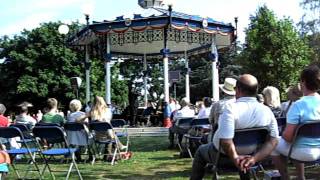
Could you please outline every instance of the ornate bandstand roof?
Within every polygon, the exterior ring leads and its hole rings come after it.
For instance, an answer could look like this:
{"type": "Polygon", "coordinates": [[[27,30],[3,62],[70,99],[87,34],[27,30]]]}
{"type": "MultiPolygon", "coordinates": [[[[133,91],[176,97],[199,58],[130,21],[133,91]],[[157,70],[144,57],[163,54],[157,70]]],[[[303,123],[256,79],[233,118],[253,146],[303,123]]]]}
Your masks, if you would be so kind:
{"type": "Polygon", "coordinates": [[[235,40],[235,28],[230,24],[223,23],[210,18],[205,18],[198,16],[172,11],[170,19],[169,10],[158,8],[153,8],[157,13],[157,15],[143,16],[140,14],[134,14],[134,17],[131,19],[120,16],[111,21],[94,22],[80,30],[80,31],[69,40],[69,44],[74,45],[97,44],[100,48],[104,49],[106,48],[107,36],[109,36],[111,52],[112,56],[142,56],[146,54],[149,56],[156,56],[160,55],[160,51],[164,46],[164,33],[167,27],[169,26],[167,40],[168,38],[168,47],[171,53],[169,54],[181,55],[185,53],[185,51],[189,54],[195,54],[210,50],[213,39],[218,48],[223,48],[229,46],[235,40]]]}

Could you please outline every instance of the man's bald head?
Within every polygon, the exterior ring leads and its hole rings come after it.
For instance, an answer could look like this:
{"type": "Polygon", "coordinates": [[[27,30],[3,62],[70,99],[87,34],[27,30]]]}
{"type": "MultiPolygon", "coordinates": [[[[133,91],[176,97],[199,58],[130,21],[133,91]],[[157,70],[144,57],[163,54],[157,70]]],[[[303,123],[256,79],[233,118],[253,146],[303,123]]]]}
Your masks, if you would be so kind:
{"type": "Polygon", "coordinates": [[[258,83],[257,78],[249,74],[242,74],[237,81],[236,86],[243,96],[250,96],[255,97],[257,93],[258,89],[258,83]]]}

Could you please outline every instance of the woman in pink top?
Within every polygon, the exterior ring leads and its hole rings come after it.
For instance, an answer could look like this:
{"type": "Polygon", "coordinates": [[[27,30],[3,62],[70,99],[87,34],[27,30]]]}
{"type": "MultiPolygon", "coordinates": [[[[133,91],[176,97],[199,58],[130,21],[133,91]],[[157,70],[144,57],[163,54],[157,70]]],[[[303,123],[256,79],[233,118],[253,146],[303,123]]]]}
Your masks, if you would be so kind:
{"type": "Polygon", "coordinates": [[[9,121],[8,121],[7,117],[4,116],[5,110],[6,112],[6,107],[2,104],[0,104],[0,127],[7,127],[9,125],[9,121]]]}

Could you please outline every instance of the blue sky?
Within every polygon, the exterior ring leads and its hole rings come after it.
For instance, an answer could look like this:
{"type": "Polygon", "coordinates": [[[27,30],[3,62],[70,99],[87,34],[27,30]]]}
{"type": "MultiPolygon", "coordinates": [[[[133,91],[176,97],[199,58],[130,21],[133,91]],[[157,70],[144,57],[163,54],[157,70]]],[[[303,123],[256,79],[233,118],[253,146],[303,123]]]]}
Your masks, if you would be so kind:
{"type": "MultiPolygon", "coordinates": [[[[29,30],[39,26],[40,22],[56,21],[69,22],[78,20],[84,23],[83,7],[91,7],[93,9],[90,20],[100,21],[105,20],[112,20],[117,16],[124,15],[129,17],[134,13],[144,13],[143,9],[138,6],[138,0],[1,0],[0,13],[0,36],[17,34],[25,28],[29,30]]],[[[243,30],[249,24],[249,16],[254,13],[259,6],[265,4],[276,13],[277,16],[281,18],[285,16],[291,18],[296,23],[301,19],[303,12],[302,8],[298,5],[301,0],[219,0],[171,0],[173,3],[173,9],[176,11],[213,18],[227,23],[234,23],[234,17],[239,17],[239,37],[242,42],[244,38],[243,30]]]]}

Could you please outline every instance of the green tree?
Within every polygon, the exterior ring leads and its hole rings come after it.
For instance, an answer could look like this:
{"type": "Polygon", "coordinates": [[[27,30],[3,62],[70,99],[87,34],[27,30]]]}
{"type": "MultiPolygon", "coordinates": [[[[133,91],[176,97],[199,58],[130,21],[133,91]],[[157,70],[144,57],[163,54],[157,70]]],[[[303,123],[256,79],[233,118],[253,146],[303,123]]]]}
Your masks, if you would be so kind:
{"type": "Polygon", "coordinates": [[[293,27],[292,22],[288,19],[279,20],[275,17],[274,13],[265,6],[261,6],[258,10],[255,16],[250,17],[251,22],[246,30],[246,38],[243,51],[239,60],[240,65],[242,65],[245,73],[251,73],[257,77],[261,88],[263,88],[268,85],[276,86],[284,96],[285,89],[290,85],[297,82],[301,69],[310,63],[310,57],[311,51],[303,40],[299,36],[297,30],[293,27]]]}
{"type": "MultiPolygon", "coordinates": [[[[127,82],[123,80],[119,79],[120,71],[119,65],[120,64],[116,63],[111,67],[111,74],[112,72],[111,81],[111,102],[115,105],[122,109],[124,108],[128,101],[128,93],[127,82]]],[[[90,75],[91,85],[91,90],[92,96],[99,95],[97,96],[105,97],[105,74],[104,61],[98,58],[92,58],[91,61],[91,71],[90,75]]],[[[93,98],[95,97],[90,97],[93,98]]]]}
{"type": "Polygon", "coordinates": [[[299,22],[300,31],[303,37],[307,38],[309,45],[313,50],[314,51],[313,58],[314,60],[319,62],[320,60],[320,0],[303,0],[300,5],[304,8],[305,12],[300,23],[299,22]]]}
{"type": "MultiPolygon", "coordinates": [[[[77,97],[76,96],[70,84],[70,77],[77,76],[84,80],[85,71],[83,62],[84,58],[84,51],[75,52],[71,47],[66,45],[67,36],[59,34],[58,29],[60,22],[49,22],[41,25],[41,26],[30,31],[24,30],[21,35],[17,35],[12,38],[5,36],[0,39],[0,46],[2,49],[0,52],[0,59],[5,59],[4,63],[0,64],[0,81],[4,83],[0,83],[0,102],[5,103],[10,109],[22,101],[30,101],[38,108],[43,108],[45,101],[48,97],[54,97],[58,99],[61,105],[67,108],[70,100],[77,97]]],[[[91,89],[93,95],[99,95],[104,97],[105,89],[104,77],[105,77],[104,63],[101,58],[91,57],[92,66],[91,71],[91,89]]],[[[122,105],[127,101],[127,89],[126,83],[117,79],[120,72],[118,64],[112,66],[112,82],[111,86],[112,96],[112,103],[122,105]]],[[[78,31],[81,25],[77,22],[69,26],[71,35],[78,31]]],[[[79,92],[79,97],[84,103],[85,95],[85,83],[82,83],[79,92]]]]}
{"type": "MultiPolygon", "coordinates": [[[[24,30],[21,35],[17,35],[12,38],[4,37],[0,39],[0,45],[3,49],[0,54],[0,58],[4,58],[5,62],[0,67],[0,81],[5,83],[1,83],[0,101],[11,107],[24,100],[32,102],[36,105],[42,106],[47,97],[55,97],[64,104],[75,96],[70,85],[70,77],[81,76],[81,64],[79,64],[77,55],[72,50],[65,46],[66,37],[58,32],[58,27],[61,23],[55,23],[51,22],[42,24],[41,27],[34,29],[30,31],[24,30]]],[[[79,26],[77,23],[70,26],[71,31],[75,31],[79,26]]]]}

